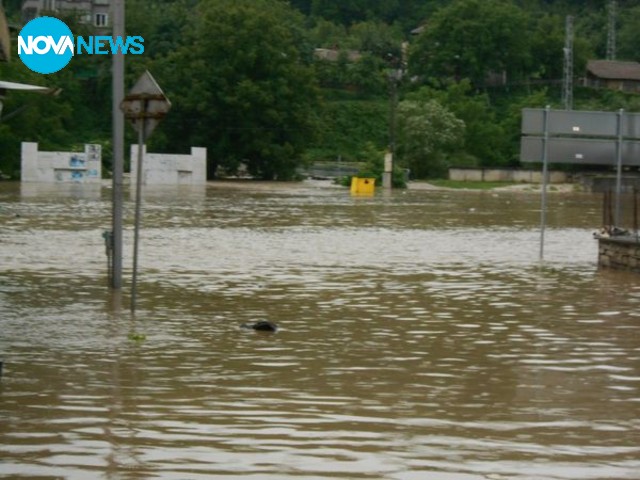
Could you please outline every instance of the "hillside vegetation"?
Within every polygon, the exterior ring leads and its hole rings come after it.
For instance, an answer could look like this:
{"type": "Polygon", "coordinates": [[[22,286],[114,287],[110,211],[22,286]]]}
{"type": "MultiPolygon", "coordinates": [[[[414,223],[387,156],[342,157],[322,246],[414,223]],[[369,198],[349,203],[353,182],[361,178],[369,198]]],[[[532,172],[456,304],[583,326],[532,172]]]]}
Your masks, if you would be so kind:
{"type": "MultiPolygon", "coordinates": [[[[481,0],[290,0],[127,0],[127,33],[144,37],[145,54],[126,56],[127,86],[148,68],[174,104],[172,110],[150,138],[149,150],[184,153],[191,145],[208,147],[210,178],[222,170],[233,173],[243,164],[253,176],[266,179],[292,179],[304,163],[332,160],[378,162],[393,139],[399,164],[421,178],[444,176],[449,165],[484,166],[517,166],[521,108],[526,107],[561,106],[566,15],[574,18],[574,109],[640,111],[640,95],[580,87],[588,59],[606,58],[608,25],[607,1],[481,0]],[[318,48],[330,53],[318,57],[318,48]]],[[[44,76],[29,71],[17,57],[16,39],[20,26],[20,1],[3,2],[13,29],[13,61],[0,65],[1,79],[63,88],[58,98],[12,92],[5,100],[0,125],[0,172],[19,178],[20,141],[37,141],[44,150],[72,149],[89,142],[102,143],[106,170],[110,163],[111,88],[110,55],[78,55],[60,72],[44,76]]],[[[615,59],[640,61],[640,7],[636,0],[617,1],[615,59]]],[[[90,29],[71,15],[62,17],[76,35],[91,35],[90,29]]],[[[128,141],[135,142],[135,133],[127,128],[128,141]]]]}

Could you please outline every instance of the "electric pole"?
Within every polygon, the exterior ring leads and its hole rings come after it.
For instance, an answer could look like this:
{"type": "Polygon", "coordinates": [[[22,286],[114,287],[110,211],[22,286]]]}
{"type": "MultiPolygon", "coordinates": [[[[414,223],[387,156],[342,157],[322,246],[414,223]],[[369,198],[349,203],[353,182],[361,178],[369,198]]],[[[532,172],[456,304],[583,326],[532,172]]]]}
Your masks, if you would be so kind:
{"type": "Polygon", "coordinates": [[[608,28],[607,43],[607,47],[606,60],[616,60],[616,29],[617,3],[615,0],[611,0],[608,4],[608,28]]]}
{"type": "Polygon", "coordinates": [[[565,33],[564,59],[563,78],[563,85],[562,98],[565,110],[572,110],[573,106],[573,16],[566,16],[565,33]]]}
{"type": "MultiPolygon", "coordinates": [[[[112,219],[111,246],[112,250],[111,287],[118,290],[122,287],[123,203],[124,125],[124,117],[119,105],[124,97],[124,53],[115,53],[112,59],[112,125],[113,159],[112,202],[113,206],[112,219]]],[[[115,0],[112,5],[113,29],[113,38],[120,36],[124,38],[125,30],[125,0],[115,0]]]]}

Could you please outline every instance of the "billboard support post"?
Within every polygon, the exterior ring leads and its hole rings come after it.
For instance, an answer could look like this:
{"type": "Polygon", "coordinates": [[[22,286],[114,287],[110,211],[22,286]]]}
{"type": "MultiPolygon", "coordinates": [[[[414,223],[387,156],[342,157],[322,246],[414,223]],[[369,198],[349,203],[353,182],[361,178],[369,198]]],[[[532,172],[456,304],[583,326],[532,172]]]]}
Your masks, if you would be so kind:
{"type": "Polygon", "coordinates": [[[549,117],[550,107],[548,106],[544,109],[543,118],[543,157],[542,182],[541,205],[541,216],[540,241],[539,260],[543,262],[544,254],[544,238],[546,226],[546,213],[547,195],[548,173],[548,161],[549,121],[549,117]]]}
{"type": "Polygon", "coordinates": [[[617,114],[617,135],[616,152],[616,192],[615,215],[614,223],[616,226],[620,226],[621,216],[621,200],[622,178],[622,162],[623,140],[623,130],[624,110],[621,108],[617,114]]]}

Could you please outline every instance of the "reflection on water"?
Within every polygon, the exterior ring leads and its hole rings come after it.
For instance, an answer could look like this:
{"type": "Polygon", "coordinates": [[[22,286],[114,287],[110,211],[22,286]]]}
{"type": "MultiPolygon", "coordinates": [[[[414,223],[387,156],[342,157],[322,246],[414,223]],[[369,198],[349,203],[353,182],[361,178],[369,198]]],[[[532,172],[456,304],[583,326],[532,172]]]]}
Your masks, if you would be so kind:
{"type": "MultiPolygon", "coordinates": [[[[76,479],[339,478],[467,480],[494,479],[633,479],[640,470],[640,335],[640,284],[634,274],[598,270],[592,231],[600,224],[599,198],[576,194],[551,196],[545,264],[538,264],[538,197],[533,194],[411,191],[352,199],[345,190],[311,184],[280,186],[213,184],[203,192],[176,191],[148,196],[145,204],[138,311],[134,318],[128,312],[128,289],[121,298],[106,289],[106,260],[101,234],[110,224],[110,191],[104,187],[99,196],[21,194],[15,185],[0,185],[0,355],[5,361],[0,387],[0,478],[76,479]],[[274,334],[243,330],[238,325],[261,317],[277,322],[281,329],[274,334]]],[[[127,255],[131,244],[132,205],[127,202],[127,255]]]]}

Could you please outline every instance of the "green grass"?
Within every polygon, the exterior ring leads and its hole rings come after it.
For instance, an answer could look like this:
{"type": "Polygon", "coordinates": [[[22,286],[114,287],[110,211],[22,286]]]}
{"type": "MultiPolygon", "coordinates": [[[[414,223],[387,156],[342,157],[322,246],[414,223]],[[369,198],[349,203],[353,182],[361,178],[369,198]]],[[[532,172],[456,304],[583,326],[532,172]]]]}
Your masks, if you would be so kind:
{"type": "Polygon", "coordinates": [[[463,181],[443,179],[433,179],[431,180],[427,180],[427,182],[437,186],[442,187],[457,189],[490,190],[496,188],[518,184],[515,182],[500,182],[496,181],[492,182],[488,181],[463,181]]]}

